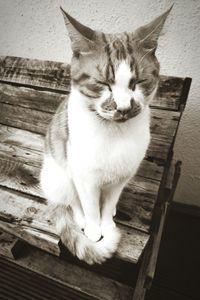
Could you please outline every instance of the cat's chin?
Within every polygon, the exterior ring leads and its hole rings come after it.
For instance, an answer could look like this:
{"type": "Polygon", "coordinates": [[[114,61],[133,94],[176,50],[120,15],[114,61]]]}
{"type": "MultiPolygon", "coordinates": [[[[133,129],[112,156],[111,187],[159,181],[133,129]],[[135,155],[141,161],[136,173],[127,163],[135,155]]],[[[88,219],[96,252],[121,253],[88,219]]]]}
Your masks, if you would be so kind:
{"type": "Polygon", "coordinates": [[[129,116],[125,116],[118,118],[113,118],[113,122],[114,121],[118,123],[123,123],[139,115],[141,111],[138,111],[134,113],[129,116]]]}

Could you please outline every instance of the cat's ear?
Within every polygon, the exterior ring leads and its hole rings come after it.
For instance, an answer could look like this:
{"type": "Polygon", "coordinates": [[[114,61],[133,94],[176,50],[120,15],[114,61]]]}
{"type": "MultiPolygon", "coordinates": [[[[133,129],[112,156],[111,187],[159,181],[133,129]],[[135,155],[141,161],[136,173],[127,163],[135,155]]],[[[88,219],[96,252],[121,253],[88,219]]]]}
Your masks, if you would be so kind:
{"type": "Polygon", "coordinates": [[[71,40],[72,50],[75,53],[87,53],[95,49],[96,45],[96,32],[88,27],[85,26],[80,23],[63,10],[61,6],[60,8],[64,17],[65,24],[66,26],[71,40]]]}
{"type": "Polygon", "coordinates": [[[142,47],[148,50],[149,49],[154,49],[154,51],[157,47],[157,42],[164,25],[165,22],[173,6],[173,4],[166,12],[159,16],[151,22],[148,24],[141,27],[136,30],[135,34],[140,43],[142,47]]]}

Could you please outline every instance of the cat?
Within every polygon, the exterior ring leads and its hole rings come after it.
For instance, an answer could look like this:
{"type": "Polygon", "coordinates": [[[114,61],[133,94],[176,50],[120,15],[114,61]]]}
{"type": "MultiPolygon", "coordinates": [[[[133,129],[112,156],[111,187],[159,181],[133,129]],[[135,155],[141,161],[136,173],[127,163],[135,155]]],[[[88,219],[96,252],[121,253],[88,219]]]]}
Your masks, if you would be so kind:
{"type": "Polygon", "coordinates": [[[113,219],[116,213],[116,206],[123,188],[135,174],[144,157],[150,141],[150,114],[149,103],[156,93],[159,81],[159,64],[155,54],[158,38],[171,8],[150,23],[141,27],[132,33],[108,34],[93,30],[81,24],[61,8],[65,23],[70,37],[73,54],[71,64],[71,90],[69,95],[59,106],[48,128],[45,141],[45,150],[40,179],[42,190],[52,209],[52,216],[59,234],[64,245],[75,255],[89,264],[101,263],[112,256],[117,250],[121,235],[113,219]]]}

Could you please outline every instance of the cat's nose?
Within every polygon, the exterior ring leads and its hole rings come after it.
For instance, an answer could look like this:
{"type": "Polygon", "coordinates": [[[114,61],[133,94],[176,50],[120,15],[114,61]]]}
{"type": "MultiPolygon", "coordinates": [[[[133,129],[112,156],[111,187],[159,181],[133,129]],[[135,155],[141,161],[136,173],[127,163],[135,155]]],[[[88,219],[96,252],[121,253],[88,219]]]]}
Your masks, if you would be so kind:
{"type": "Polygon", "coordinates": [[[117,112],[121,114],[123,116],[127,115],[133,108],[134,104],[134,100],[132,99],[131,98],[130,105],[129,106],[123,107],[117,107],[117,112]]]}

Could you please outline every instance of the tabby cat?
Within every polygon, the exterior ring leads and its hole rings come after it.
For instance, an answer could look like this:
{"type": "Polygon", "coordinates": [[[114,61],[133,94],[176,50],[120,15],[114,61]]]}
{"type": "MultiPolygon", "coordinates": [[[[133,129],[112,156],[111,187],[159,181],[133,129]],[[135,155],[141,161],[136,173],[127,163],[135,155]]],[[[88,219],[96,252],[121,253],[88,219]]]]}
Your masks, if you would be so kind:
{"type": "Polygon", "coordinates": [[[53,216],[58,232],[64,245],[75,255],[89,264],[100,263],[111,257],[117,249],[120,239],[120,233],[112,217],[116,214],[116,206],[120,195],[124,187],[137,170],[144,156],[150,142],[150,115],[149,104],[156,92],[159,80],[159,64],[155,55],[158,38],[171,8],[153,21],[132,33],[108,34],[93,30],[81,24],[72,17],[61,8],[70,38],[73,55],[71,63],[71,93],[59,106],[54,116],[46,134],[44,159],[41,174],[41,186],[47,199],[53,206],[53,216]]]}

